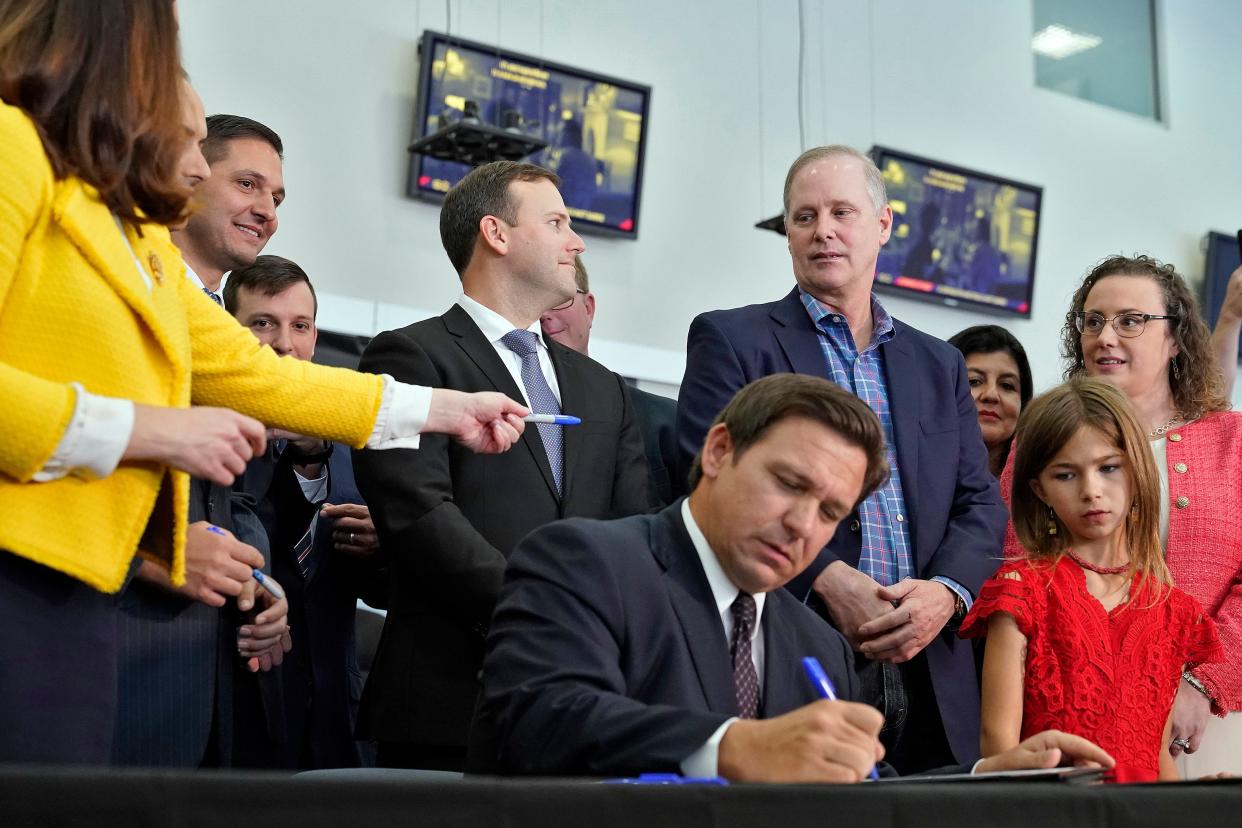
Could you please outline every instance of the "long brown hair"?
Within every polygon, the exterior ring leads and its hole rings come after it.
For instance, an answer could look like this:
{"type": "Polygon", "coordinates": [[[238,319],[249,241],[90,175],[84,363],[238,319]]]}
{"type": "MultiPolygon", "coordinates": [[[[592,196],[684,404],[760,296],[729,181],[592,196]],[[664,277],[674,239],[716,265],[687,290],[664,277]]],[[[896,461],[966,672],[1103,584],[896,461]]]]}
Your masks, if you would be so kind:
{"type": "Polygon", "coordinates": [[[182,120],[181,66],[178,43],[178,29],[171,0],[0,0],[0,100],[23,110],[33,120],[57,178],[77,177],[98,190],[104,203],[123,220],[135,224],[145,220],[169,224],[183,218],[190,191],[177,174],[178,161],[188,139],[182,120]]]}
{"type": "Polygon", "coordinates": [[[1209,412],[1229,410],[1231,403],[1224,395],[1222,379],[1210,345],[1210,333],[1200,314],[1196,300],[1183,278],[1172,266],[1145,255],[1130,257],[1115,255],[1100,262],[1088,273],[1075,293],[1062,331],[1062,354],[1066,361],[1065,379],[1085,374],[1081,335],[1075,326],[1074,315],[1083,311],[1088,294],[1099,281],[1110,276],[1137,276],[1152,279],[1161,288],[1166,314],[1177,317],[1167,323],[1178,350],[1166,374],[1176,410],[1190,420],[1209,412]]]}
{"type": "Polygon", "coordinates": [[[1130,573],[1143,572],[1164,586],[1172,583],[1159,538],[1160,479],[1150,447],[1131,405],[1122,392],[1102,380],[1077,377],[1037,397],[1022,414],[1017,429],[1011,504],[1013,525],[1018,538],[1032,559],[1059,560],[1069,547],[1070,539],[1062,521],[1038,498],[1031,484],[1082,427],[1091,427],[1106,435],[1126,457],[1126,470],[1132,486],[1132,509],[1125,523],[1125,537],[1130,555],[1130,573]],[[1049,521],[1054,523],[1058,532],[1049,535],[1049,521]]]}

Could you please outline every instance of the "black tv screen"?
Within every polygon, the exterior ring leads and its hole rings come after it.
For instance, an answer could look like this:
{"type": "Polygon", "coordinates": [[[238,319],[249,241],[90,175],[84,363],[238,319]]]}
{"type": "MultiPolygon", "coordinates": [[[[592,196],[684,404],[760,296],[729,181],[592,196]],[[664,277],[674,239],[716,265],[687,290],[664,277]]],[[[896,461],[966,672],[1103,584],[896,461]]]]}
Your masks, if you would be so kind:
{"type": "MultiPolygon", "coordinates": [[[[1207,236],[1206,257],[1201,299],[1202,305],[1201,311],[1209,327],[1214,327],[1218,319],[1231,274],[1242,264],[1242,253],[1239,249],[1239,241],[1237,237],[1218,232],[1209,232],[1207,236]]],[[[1240,350],[1240,361],[1242,361],[1242,350],[1240,350]]]]}
{"type": "MultiPolygon", "coordinates": [[[[561,192],[577,230],[636,239],[651,89],[642,85],[426,30],[420,45],[421,65],[418,97],[416,138],[429,135],[462,118],[468,105],[486,125],[513,130],[547,142],[547,148],[523,159],[556,172],[562,180],[561,192]]],[[[470,170],[469,165],[412,154],[407,193],[414,197],[440,198],[470,170]]]]}
{"type": "Polygon", "coordinates": [[[875,286],[878,291],[969,309],[1030,318],[1042,188],[876,146],[871,154],[883,175],[893,216],[892,235],[878,256],[875,286]]]}

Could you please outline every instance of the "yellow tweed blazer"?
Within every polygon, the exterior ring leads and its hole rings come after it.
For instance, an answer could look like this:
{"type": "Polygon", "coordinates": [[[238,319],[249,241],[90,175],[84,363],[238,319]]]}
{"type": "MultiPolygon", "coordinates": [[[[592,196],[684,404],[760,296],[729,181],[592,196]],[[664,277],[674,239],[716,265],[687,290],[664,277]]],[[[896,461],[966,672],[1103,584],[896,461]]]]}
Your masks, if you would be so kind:
{"type": "Polygon", "coordinates": [[[148,290],[113,216],[92,187],[75,178],[56,180],[33,124],[21,110],[0,102],[0,489],[0,548],[70,575],[104,592],[119,590],[136,551],[169,567],[173,583],[183,582],[188,475],[156,464],[123,463],[104,480],[73,476],[40,484],[31,480],[51,457],[74,414],[77,381],[89,392],[159,406],[211,405],[232,408],[273,426],[361,446],[372,432],[383,387],[380,378],[278,357],[191,283],[166,227],[150,224],[125,232],[153,286],[148,290]]]}

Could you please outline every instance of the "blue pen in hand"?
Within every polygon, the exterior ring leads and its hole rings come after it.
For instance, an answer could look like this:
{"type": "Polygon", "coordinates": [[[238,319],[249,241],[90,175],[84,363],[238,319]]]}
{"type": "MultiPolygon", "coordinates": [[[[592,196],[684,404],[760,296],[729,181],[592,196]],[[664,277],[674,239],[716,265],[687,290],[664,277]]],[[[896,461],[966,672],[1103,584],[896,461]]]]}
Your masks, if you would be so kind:
{"type": "MultiPolygon", "coordinates": [[[[285,596],[282,590],[276,585],[274,581],[267,577],[261,570],[254,568],[252,572],[255,579],[265,590],[277,600],[283,600],[285,596]]],[[[219,527],[214,525],[208,525],[207,531],[220,535],[226,535],[227,533],[219,527]]]]}
{"type": "MultiPolygon", "coordinates": [[[[821,699],[826,699],[836,701],[837,697],[833,684],[821,665],[815,657],[807,656],[802,659],[803,668],[811,684],[821,699]]],[[[873,766],[868,777],[873,780],[879,780],[878,770],[873,766]]]]}
{"type": "Polygon", "coordinates": [[[522,418],[524,422],[536,424],[546,424],[566,426],[581,424],[581,419],[577,417],[568,415],[531,414],[522,418]]]}

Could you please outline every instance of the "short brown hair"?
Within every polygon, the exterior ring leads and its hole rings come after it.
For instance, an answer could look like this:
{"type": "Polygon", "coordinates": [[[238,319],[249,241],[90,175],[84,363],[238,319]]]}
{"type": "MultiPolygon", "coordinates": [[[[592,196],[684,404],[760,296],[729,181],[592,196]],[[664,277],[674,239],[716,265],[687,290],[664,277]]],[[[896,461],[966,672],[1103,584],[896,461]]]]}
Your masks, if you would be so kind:
{"type": "Polygon", "coordinates": [[[313,286],[304,270],[291,260],[276,255],[260,255],[253,263],[235,269],[230,272],[223,291],[224,304],[229,313],[236,314],[239,303],[238,292],[243,289],[259,293],[265,296],[276,296],[295,284],[304,283],[309,288],[314,304],[314,313],[317,317],[317,298],[313,286]]]}
{"type": "Polygon", "coordinates": [[[1130,256],[1114,255],[1098,263],[1085,277],[1074,295],[1062,332],[1062,355],[1066,361],[1065,378],[1086,375],[1080,334],[1075,325],[1075,314],[1083,312],[1090,290],[1100,281],[1110,276],[1139,276],[1154,280],[1161,289],[1166,314],[1176,316],[1167,323],[1179,351],[1168,368],[1167,377],[1176,410],[1185,418],[1195,418],[1209,412],[1229,410],[1231,403],[1224,395],[1223,382],[1210,343],[1210,333],[1199,312],[1198,305],[1184,279],[1172,266],[1145,255],[1130,256]]]}
{"type": "Polygon", "coordinates": [[[475,168],[447,193],[440,213],[440,232],[443,246],[455,270],[461,277],[472,258],[482,219],[490,214],[512,225],[516,223],[516,203],[508,189],[513,182],[547,180],[559,188],[561,179],[553,172],[531,164],[509,161],[496,161],[475,168]]]}
{"type": "MultiPolygon", "coordinates": [[[[782,373],[756,380],[740,389],[715,419],[712,426],[725,423],[733,446],[735,461],[749,447],[757,442],[768,429],[787,418],[803,417],[823,425],[864,451],[867,462],[867,472],[856,505],[872,494],[888,477],[889,471],[882,428],[876,415],[862,400],[826,379],[809,375],[782,373]]],[[[693,462],[689,480],[691,490],[696,488],[702,476],[700,449],[693,462]]]]}
{"type": "Polygon", "coordinates": [[[258,121],[242,116],[226,114],[214,114],[206,118],[207,136],[202,145],[202,152],[209,165],[214,165],[226,155],[230,144],[233,140],[250,138],[266,142],[283,162],[283,142],[276,132],[258,121]]]}
{"type": "Polygon", "coordinates": [[[183,219],[191,189],[180,178],[178,163],[188,140],[182,117],[183,76],[172,0],[128,0],[122,3],[93,0],[0,0],[0,99],[23,110],[34,122],[55,175],[60,179],[76,177],[95,188],[108,208],[124,221],[136,225],[148,220],[169,225],[183,219]]]}
{"type": "Polygon", "coordinates": [[[574,264],[575,270],[575,281],[576,289],[584,294],[590,293],[588,272],[580,254],[575,256],[574,264]]]}
{"type": "Polygon", "coordinates": [[[1125,394],[1103,380],[1077,377],[1037,397],[1021,414],[1015,438],[1015,453],[1011,503],[1014,531],[1031,558],[1059,560],[1072,543],[1063,522],[1039,498],[1030,485],[1082,427],[1092,427],[1107,436],[1125,456],[1133,494],[1132,509],[1124,525],[1130,553],[1130,574],[1140,570],[1162,584],[1171,584],[1159,537],[1160,479],[1148,441],[1125,394]],[[1058,531],[1049,535],[1050,521],[1058,531]]]}

